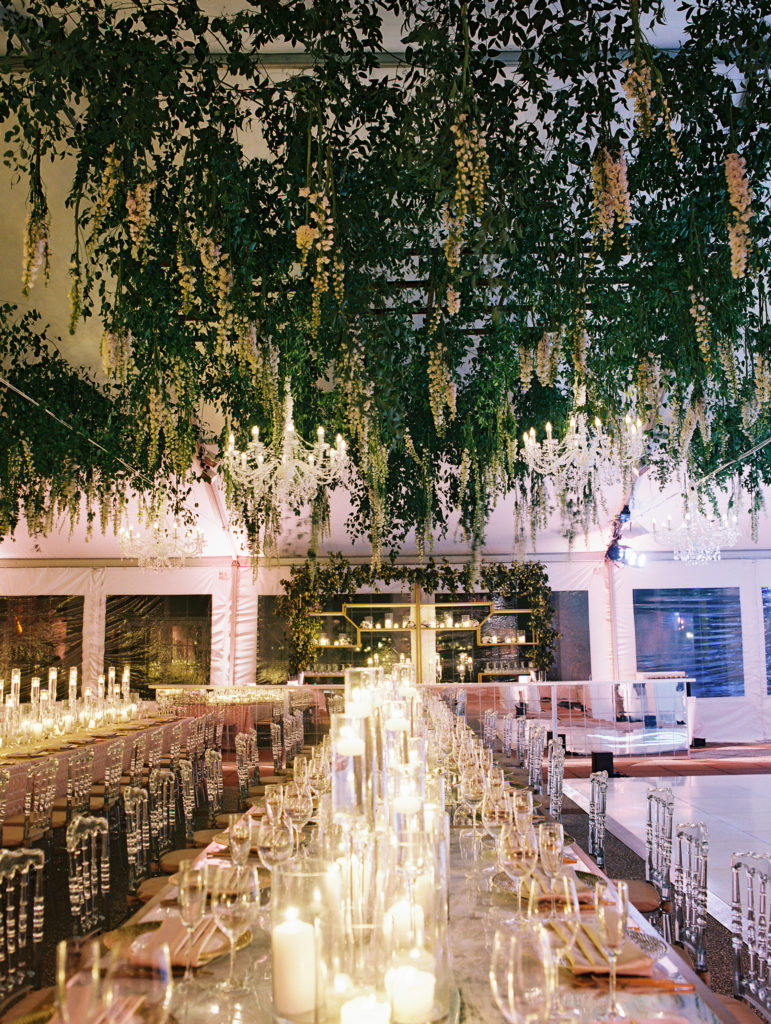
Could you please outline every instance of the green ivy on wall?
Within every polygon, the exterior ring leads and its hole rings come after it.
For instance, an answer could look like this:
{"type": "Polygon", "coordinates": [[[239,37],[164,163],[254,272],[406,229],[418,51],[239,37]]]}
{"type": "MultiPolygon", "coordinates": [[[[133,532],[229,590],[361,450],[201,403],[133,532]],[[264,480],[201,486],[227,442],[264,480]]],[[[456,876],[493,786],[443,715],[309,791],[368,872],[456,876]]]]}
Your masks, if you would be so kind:
{"type": "Polygon", "coordinates": [[[480,590],[490,595],[490,599],[515,597],[522,606],[531,609],[530,623],[534,638],[533,660],[536,670],[547,671],[554,661],[554,645],[558,636],[553,626],[553,613],[550,601],[551,593],[545,567],[536,561],[505,563],[468,563],[459,568],[445,561],[438,564],[431,558],[422,566],[409,566],[386,562],[376,568],[370,565],[353,565],[339,553],[320,563],[310,559],[292,568],[289,578],[282,581],[284,592],[278,603],[278,611],[287,623],[287,636],[290,652],[290,672],[294,674],[311,666],[317,655],[316,641],[321,628],[319,621],[312,613],[323,609],[329,599],[348,599],[362,589],[376,593],[383,587],[398,582],[431,593],[468,594],[480,590]]]}
{"type": "MultiPolygon", "coordinates": [[[[655,51],[643,30],[664,20],[664,0],[589,0],[581,5],[530,1],[319,0],[311,4],[248,3],[215,16],[201,0],[26,1],[3,12],[8,55],[0,60],[0,112],[8,167],[29,185],[22,282],[32,302],[44,286],[50,248],[70,247],[69,238],[52,238],[47,181],[53,164],[72,169],[67,202],[74,225],[69,281],[72,324],[99,319],[107,387],[59,358],[46,362],[46,385],[29,384],[38,401],[79,388],[69,413],[90,432],[104,428],[112,452],[130,453],[134,485],[148,491],[159,478],[189,485],[200,448],[220,455],[231,429],[242,447],[253,424],[269,439],[278,428],[284,380],[291,380],[298,431],[307,438],[320,423],[345,435],[353,461],[351,537],[369,536],[376,554],[397,550],[413,530],[420,550],[444,532],[456,508],[471,546],[481,545],[489,512],[500,496],[514,492],[518,528],[537,533],[550,508],[541,481],[528,479],[518,446],[523,431],[551,422],[559,435],[579,409],[617,432],[626,416],[640,417],[647,430],[645,463],[664,481],[684,462],[695,477],[713,470],[767,436],[771,427],[771,323],[768,305],[771,156],[771,33],[762,0],[680,0],[675,5],[685,31],[677,52],[655,51]],[[395,67],[382,68],[384,16],[403,25],[403,52],[395,67]],[[274,71],[259,56],[266,47],[305,52],[304,66],[274,71]],[[124,421],[134,425],[128,445],[119,436],[124,421]]],[[[4,396],[18,430],[0,475],[4,532],[27,514],[33,532],[45,529],[53,508],[75,510],[75,494],[103,505],[126,481],[92,445],[48,474],[48,438],[24,422],[17,397],[4,396]],[[18,483],[18,460],[25,460],[26,487],[18,483]]],[[[5,308],[0,338],[4,363],[24,375],[25,345],[55,345],[43,328],[5,308]]],[[[233,487],[229,497],[256,544],[270,513],[233,487]]],[[[745,464],[744,483],[755,495],[771,476],[767,449],[745,464]]],[[[597,511],[589,492],[567,516],[572,531],[597,511]]]]}

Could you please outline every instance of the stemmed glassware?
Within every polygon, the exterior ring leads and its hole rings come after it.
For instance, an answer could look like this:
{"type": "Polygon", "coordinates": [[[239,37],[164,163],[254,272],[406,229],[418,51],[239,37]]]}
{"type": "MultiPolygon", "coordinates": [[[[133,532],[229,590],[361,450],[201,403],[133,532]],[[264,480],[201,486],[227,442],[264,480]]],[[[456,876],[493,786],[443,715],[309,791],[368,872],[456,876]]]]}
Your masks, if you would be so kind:
{"type": "Polygon", "coordinates": [[[280,820],[283,812],[283,785],[271,784],[266,786],[265,793],[265,804],[267,817],[272,822],[276,822],[280,820]]]}
{"type": "Polygon", "coordinates": [[[108,1022],[124,1018],[133,1019],[141,1013],[142,1024],[164,1024],[168,1016],[173,990],[171,961],[169,948],[167,944],[144,949],[140,963],[132,953],[131,943],[127,940],[116,944],[111,951],[105,978],[102,1003],[108,1022]]]}
{"type": "Polygon", "coordinates": [[[604,1019],[623,1017],[623,1012],[618,1004],[616,980],[617,972],[617,961],[625,940],[628,920],[629,896],[627,883],[620,881],[611,884],[601,878],[594,889],[596,927],[599,940],[608,957],[610,968],[610,978],[608,1006],[604,1019]]]}
{"type": "MultiPolygon", "coordinates": [[[[556,972],[561,961],[568,956],[574,945],[581,923],[579,902],[574,878],[569,874],[561,872],[545,886],[534,879],[531,885],[528,906],[528,917],[532,920],[538,920],[546,926],[546,933],[552,950],[556,972]]],[[[562,1001],[557,976],[556,981],[551,1020],[564,1021],[573,1021],[577,1012],[566,1008],[562,1001]]]]}
{"type": "Polygon", "coordinates": [[[251,851],[252,833],[252,818],[248,815],[231,815],[228,833],[230,851],[234,864],[240,867],[245,866],[251,851]]]}
{"type": "Polygon", "coordinates": [[[509,1024],[544,1024],[550,1017],[555,985],[555,970],[548,938],[542,925],[529,922],[516,929],[504,928],[497,930],[494,936],[489,975],[492,992],[499,1009],[509,1024]]]}
{"type": "Polygon", "coordinates": [[[283,810],[285,817],[295,833],[297,850],[300,849],[302,828],[310,821],[313,811],[312,797],[308,788],[300,786],[295,781],[285,787],[284,792],[283,810]]]}
{"type": "Polygon", "coordinates": [[[193,937],[196,927],[201,923],[204,913],[207,895],[206,879],[202,871],[183,865],[180,871],[178,885],[178,900],[180,917],[187,930],[186,964],[184,982],[189,983],[193,978],[192,963],[193,937]]]}
{"type": "Polygon", "coordinates": [[[274,823],[264,816],[257,826],[255,843],[260,860],[265,868],[270,871],[278,864],[286,860],[293,854],[293,839],[292,830],[289,825],[279,821],[274,823]]]}
{"type": "Polygon", "coordinates": [[[538,825],[538,841],[540,862],[542,871],[550,880],[554,880],[561,871],[564,845],[564,833],[562,824],[554,822],[545,822],[538,825]]]}
{"type": "Polygon", "coordinates": [[[231,992],[239,989],[235,977],[235,963],[236,943],[247,931],[259,913],[260,893],[256,869],[245,867],[232,867],[226,866],[219,869],[214,877],[211,892],[212,911],[217,926],[230,942],[230,965],[228,977],[222,985],[225,990],[231,992]]]}
{"type": "Polygon", "coordinates": [[[67,939],[59,942],[56,949],[55,1002],[57,1012],[64,1024],[90,1024],[100,1013],[102,1006],[102,990],[99,960],[99,942],[93,940],[67,939]]]}
{"type": "Polygon", "coordinates": [[[517,918],[522,917],[522,879],[533,876],[538,856],[538,847],[534,828],[521,832],[513,825],[503,825],[498,840],[498,865],[516,885],[517,903],[517,918]]]}
{"type": "Polygon", "coordinates": [[[473,827],[476,835],[476,815],[482,803],[484,795],[483,775],[473,760],[472,764],[463,765],[461,777],[461,800],[473,811],[473,827]]]}
{"type": "Polygon", "coordinates": [[[532,827],[533,805],[533,792],[529,789],[518,789],[514,791],[514,811],[516,824],[518,829],[523,832],[528,830],[532,827]]]}

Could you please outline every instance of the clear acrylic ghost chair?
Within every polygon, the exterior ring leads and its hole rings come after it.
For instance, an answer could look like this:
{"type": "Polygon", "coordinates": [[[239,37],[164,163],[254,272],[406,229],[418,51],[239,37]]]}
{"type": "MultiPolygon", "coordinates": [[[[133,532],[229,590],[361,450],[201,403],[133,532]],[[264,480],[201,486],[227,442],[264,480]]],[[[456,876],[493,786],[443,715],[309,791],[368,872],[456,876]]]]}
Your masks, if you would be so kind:
{"type": "Polygon", "coordinates": [[[765,1021],[771,1021],[771,969],[769,958],[771,919],[769,915],[769,900],[771,896],[771,854],[733,853],[731,860],[732,884],[732,905],[733,997],[719,997],[742,1024],[760,1016],[765,1021]]]}
{"type": "Polygon", "coordinates": [[[22,849],[15,850],[0,850],[0,969],[0,1016],[31,987],[39,988],[44,919],[44,872],[45,856],[42,850],[22,849]]]}
{"type": "Polygon", "coordinates": [[[217,708],[215,723],[214,742],[214,748],[221,752],[223,745],[224,721],[224,708],[217,708]]]}
{"type": "Polygon", "coordinates": [[[646,834],[646,879],[656,887],[663,902],[671,899],[671,872],[673,816],[674,802],[672,790],[668,788],[649,788],[647,795],[648,804],[646,834]]]}
{"type": "Polygon", "coordinates": [[[561,820],[563,796],[563,787],[565,763],[565,751],[561,738],[558,737],[549,741],[548,746],[547,792],[549,799],[549,812],[557,821],[561,820]]]}
{"type": "Polygon", "coordinates": [[[259,751],[257,732],[252,727],[248,732],[249,740],[248,760],[249,764],[249,776],[251,786],[256,786],[260,784],[259,751]]]}
{"type": "Polygon", "coordinates": [[[59,828],[70,823],[76,815],[89,814],[93,772],[94,752],[92,748],[70,754],[68,760],[67,797],[55,799],[52,816],[52,824],[54,828],[59,828]]]}
{"type": "Polygon", "coordinates": [[[131,741],[131,753],[128,772],[123,774],[121,780],[122,786],[141,787],[144,770],[148,739],[146,734],[142,734],[131,741]]]}
{"type": "Polygon", "coordinates": [[[58,759],[51,758],[31,763],[28,768],[23,812],[6,818],[2,831],[2,847],[18,849],[41,843],[50,850],[53,808],[58,768],[58,759]]]}
{"type": "Polygon", "coordinates": [[[235,740],[236,766],[239,795],[239,806],[245,807],[250,785],[250,774],[249,755],[250,739],[248,733],[237,733],[235,740]]]}
{"type": "Polygon", "coordinates": [[[284,765],[284,757],[281,728],[279,724],[272,721],[270,726],[271,732],[271,746],[274,768],[274,774],[278,775],[281,771],[284,765]]]}
{"type": "Polygon", "coordinates": [[[528,757],[527,762],[529,786],[537,793],[541,793],[543,789],[543,758],[546,741],[546,729],[542,726],[534,726],[530,731],[528,743],[528,757]]]}
{"type": "Polygon", "coordinates": [[[222,765],[222,756],[220,752],[210,748],[204,755],[204,770],[208,805],[209,821],[212,828],[216,823],[216,817],[222,811],[223,793],[224,789],[222,765]]]}
{"type": "Polygon", "coordinates": [[[73,935],[85,936],[102,929],[105,925],[107,901],[110,885],[110,873],[108,836],[109,832],[107,820],[99,816],[76,815],[68,826],[66,834],[66,848],[68,860],[70,907],[73,924],[73,935]]]}
{"type": "Polygon", "coordinates": [[[512,711],[503,716],[501,738],[502,754],[504,758],[511,760],[514,741],[514,733],[516,721],[516,717],[512,711]]]}
{"type": "Polygon", "coordinates": [[[524,767],[527,755],[528,725],[528,719],[524,716],[518,716],[516,722],[516,758],[520,767],[524,767]]]}
{"type": "Polygon", "coordinates": [[[0,837],[6,817],[8,789],[10,780],[10,773],[5,769],[0,769],[0,837]]]}
{"type": "Polygon", "coordinates": [[[603,867],[605,863],[605,843],[607,803],[608,772],[604,770],[590,774],[590,797],[589,820],[588,851],[599,867],[603,867]]]}
{"type": "Polygon", "coordinates": [[[694,823],[681,823],[675,826],[675,845],[677,853],[677,860],[674,871],[673,900],[674,941],[684,948],[692,959],[694,967],[701,974],[707,971],[705,938],[707,922],[707,874],[709,841],[708,830],[702,822],[694,823]]]}
{"type": "Polygon", "coordinates": [[[193,767],[191,762],[185,758],[180,758],[179,765],[179,774],[182,810],[185,830],[186,843],[193,843],[195,804],[195,787],[193,767]]]}
{"type": "Polygon", "coordinates": [[[175,779],[173,773],[168,769],[156,768],[150,771],[148,790],[150,821],[150,847],[153,860],[159,861],[161,855],[172,848],[176,823],[175,779]]]}
{"type": "Polygon", "coordinates": [[[135,893],[142,879],[148,876],[150,869],[150,835],[149,802],[147,790],[140,787],[127,787],[123,793],[123,800],[125,823],[125,833],[128,868],[129,892],[135,893]]]}

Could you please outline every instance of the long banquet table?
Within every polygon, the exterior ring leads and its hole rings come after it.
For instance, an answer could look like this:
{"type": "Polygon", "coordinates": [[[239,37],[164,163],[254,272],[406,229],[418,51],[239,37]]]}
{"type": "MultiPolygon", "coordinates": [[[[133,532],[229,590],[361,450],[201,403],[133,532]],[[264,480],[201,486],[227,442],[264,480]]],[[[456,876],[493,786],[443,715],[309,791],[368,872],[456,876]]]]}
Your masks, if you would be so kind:
{"type": "MultiPolygon", "coordinates": [[[[468,864],[461,858],[458,829],[452,829],[450,859],[450,948],[455,987],[448,1024],[486,1024],[504,1020],[493,999],[488,979],[491,940],[497,922],[514,897],[494,891],[476,892],[470,882],[468,864]]],[[[236,975],[251,982],[253,998],[229,1008],[223,996],[214,994],[216,984],[227,975],[229,959],[225,956],[196,971],[201,984],[198,997],[191,997],[183,1010],[173,1011],[178,1024],[201,1024],[215,1020],[266,1023],[271,1021],[271,986],[261,977],[263,961],[270,957],[270,942],[267,933],[256,927],[250,944],[237,953],[236,975]]],[[[662,1024],[677,1024],[685,1019],[696,1024],[735,1024],[734,1016],[670,946],[654,967],[654,977],[681,982],[678,991],[631,993],[621,983],[619,999],[628,1017],[637,1020],[658,1018],[662,1024]]],[[[607,984],[595,987],[563,988],[565,1001],[579,1009],[582,1022],[594,1021],[604,1013],[607,997],[607,984]]],[[[132,917],[130,925],[176,913],[173,903],[177,888],[171,884],[132,917]]],[[[578,846],[570,846],[565,852],[581,862],[581,866],[596,874],[604,874],[578,846]]],[[[215,858],[222,848],[213,842],[196,857],[199,864],[215,858]]],[[[641,930],[656,935],[649,923],[633,909],[634,925],[641,930]]]]}
{"type": "MultiPolygon", "coordinates": [[[[94,751],[93,778],[96,782],[104,780],[105,759],[108,747],[117,738],[132,739],[145,731],[149,736],[160,730],[164,733],[164,751],[169,751],[170,731],[177,719],[157,715],[134,719],[127,722],[109,724],[103,727],[69,735],[60,739],[54,738],[42,740],[39,746],[4,752],[0,757],[0,767],[9,772],[6,814],[10,816],[23,811],[28,767],[30,763],[43,758],[55,758],[58,762],[56,797],[64,797],[67,792],[68,760],[71,753],[91,745],[94,751]]],[[[129,769],[131,754],[131,744],[126,742],[124,752],[124,770],[129,769]]],[[[182,740],[184,745],[192,720],[182,719],[182,740]]]]}

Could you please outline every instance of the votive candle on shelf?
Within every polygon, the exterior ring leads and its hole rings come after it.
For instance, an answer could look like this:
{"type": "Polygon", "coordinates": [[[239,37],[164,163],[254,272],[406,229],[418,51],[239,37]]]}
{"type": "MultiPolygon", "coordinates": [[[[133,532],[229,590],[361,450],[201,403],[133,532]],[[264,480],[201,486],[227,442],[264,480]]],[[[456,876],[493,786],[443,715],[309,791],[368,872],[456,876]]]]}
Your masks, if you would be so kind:
{"type": "Polygon", "coordinates": [[[289,919],[272,928],[271,939],[273,966],[273,993],[275,1010],[281,1016],[290,1018],[313,1013],[316,1007],[316,957],[314,928],[311,924],[295,919],[289,919]]]}
{"type": "Polygon", "coordinates": [[[74,703],[77,699],[78,673],[77,667],[71,667],[69,673],[68,695],[70,703],[74,703]]]}
{"type": "Polygon", "coordinates": [[[340,1024],[389,1024],[391,1017],[391,1012],[389,1004],[378,1000],[375,995],[363,995],[352,998],[341,1006],[340,1017],[340,1024]]]}
{"type": "Polygon", "coordinates": [[[56,667],[50,667],[48,673],[48,696],[50,701],[52,702],[56,701],[57,695],[58,671],[56,667]]]}
{"type": "Polygon", "coordinates": [[[389,970],[387,977],[387,984],[391,997],[393,1020],[399,1024],[426,1024],[432,1017],[436,979],[432,972],[406,964],[389,970]]]}
{"type": "Polygon", "coordinates": [[[40,697],[40,678],[35,676],[31,678],[30,687],[30,702],[34,704],[39,703],[40,697]]]}

